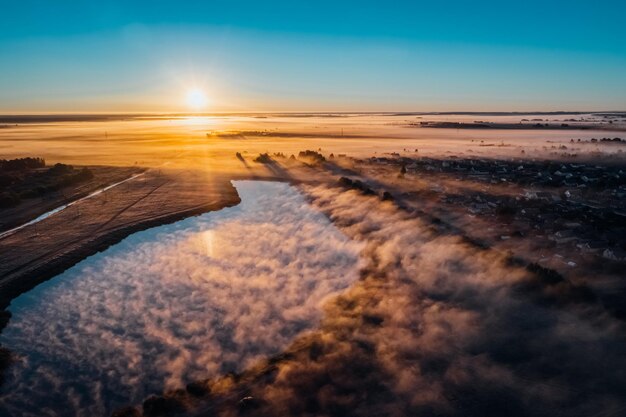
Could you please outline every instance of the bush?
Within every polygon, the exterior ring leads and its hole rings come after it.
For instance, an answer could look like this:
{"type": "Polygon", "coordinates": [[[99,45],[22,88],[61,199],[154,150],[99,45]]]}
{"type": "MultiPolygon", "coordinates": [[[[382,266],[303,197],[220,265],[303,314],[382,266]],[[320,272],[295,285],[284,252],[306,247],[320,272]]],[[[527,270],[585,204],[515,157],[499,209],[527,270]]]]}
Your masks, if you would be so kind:
{"type": "Polygon", "coordinates": [[[25,172],[23,173],[14,169],[21,169],[24,167],[40,167],[44,163],[43,159],[35,158],[22,158],[24,159],[10,161],[0,160],[0,164],[5,168],[8,167],[14,170],[9,173],[0,171],[0,207],[4,208],[15,206],[23,199],[40,197],[48,193],[58,191],[64,187],[69,186],[90,180],[94,177],[93,173],[87,166],[77,170],[72,166],[58,163],[46,170],[40,170],[25,172]]]}
{"type": "Polygon", "coordinates": [[[306,162],[315,164],[324,162],[326,161],[325,157],[321,154],[315,151],[309,150],[305,150],[307,151],[301,151],[298,155],[298,159],[301,159],[306,161],[306,162]]]}
{"type": "Polygon", "coordinates": [[[193,396],[198,397],[202,397],[210,393],[210,389],[205,382],[197,381],[196,382],[192,382],[186,385],[186,391],[193,396]]]}
{"type": "Polygon", "coordinates": [[[79,171],[64,175],[61,179],[60,184],[62,186],[66,186],[74,184],[92,179],[93,175],[92,171],[87,168],[84,168],[79,171]]]}
{"type": "Polygon", "coordinates": [[[58,163],[48,170],[48,174],[58,176],[67,174],[73,171],[74,170],[73,166],[59,163],[58,163]]]}
{"type": "Polygon", "coordinates": [[[254,159],[254,162],[266,164],[272,163],[273,162],[271,157],[270,157],[268,153],[261,153],[263,154],[259,154],[259,156],[254,159]]]}
{"type": "Polygon", "coordinates": [[[17,178],[12,175],[8,174],[0,174],[0,188],[3,188],[11,185],[16,182],[17,178]]]}
{"type": "Polygon", "coordinates": [[[146,399],[143,403],[143,415],[147,417],[164,416],[177,413],[183,410],[182,404],[176,399],[167,397],[152,395],[146,399]]]}
{"type": "Polygon", "coordinates": [[[538,279],[543,283],[549,285],[555,285],[564,282],[565,280],[562,275],[554,270],[546,268],[536,263],[531,263],[525,268],[529,271],[535,274],[538,279]]]}
{"type": "Polygon", "coordinates": [[[4,192],[0,194],[0,208],[6,208],[15,206],[19,204],[21,200],[19,195],[13,192],[8,191],[10,192],[4,192]]]}
{"type": "Polygon", "coordinates": [[[517,210],[516,206],[510,203],[503,203],[497,207],[495,211],[499,216],[508,217],[514,216],[516,214],[517,210]]]}
{"type": "Polygon", "coordinates": [[[122,408],[115,411],[111,416],[112,417],[141,417],[141,413],[140,412],[137,408],[131,406],[127,406],[122,408]]]}
{"type": "Polygon", "coordinates": [[[341,177],[338,182],[339,182],[340,185],[347,188],[351,188],[353,186],[353,182],[350,178],[346,177],[341,177]]]}
{"type": "Polygon", "coordinates": [[[0,171],[21,171],[25,170],[45,167],[45,160],[42,158],[32,158],[28,157],[26,158],[21,158],[10,160],[0,160],[0,171]]]}

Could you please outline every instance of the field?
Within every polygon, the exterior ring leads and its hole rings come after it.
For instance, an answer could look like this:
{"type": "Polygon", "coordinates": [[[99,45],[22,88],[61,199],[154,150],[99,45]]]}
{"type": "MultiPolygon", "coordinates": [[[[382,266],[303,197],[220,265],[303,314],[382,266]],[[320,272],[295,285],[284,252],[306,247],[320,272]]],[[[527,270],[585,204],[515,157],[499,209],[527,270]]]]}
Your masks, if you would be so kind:
{"type": "MultiPolygon", "coordinates": [[[[88,120],[4,118],[0,134],[0,159],[36,157],[45,159],[47,168],[58,163],[91,170],[93,177],[21,202],[15,207],[2,209],[0,233],[67,203],[73,204],[34,224],[0,236],[0,286],[3,326],[10,322],[10,303],[15,297],[136,232],[241,203],[231,180],[283,181],[293,184],[311,206],[361,249],[360,278],[338,296],[324,301],[320,326],[297,337],[283,352],[227,374],[207,372],[206,378],[190,380],[177,374],[176,383],[164,383],[162,392],[119,411],[119,415],[157,415],[160,409],[196,415],[243,415],[255,410],[262,415],[367,414],[374,410],[391,415],[487,415],[494,410],[507,415],[537,415],[542,410],[567,410],[575,415],[598,409],[613,416],[625,408],[623,375],[610,374],[609,368],[623,363],[619,347],[623,345],[626,287],[621,272],[626,258],[623,221],[626,214],[626,145],[623,115],[565,114],[517,115],[259,114],[255,115],[93,117],[88,120]],[[555,123],[584,123],[584,129],[524,129],[420,127],[420,122],[509,125],[539,118],[555,123]]],[[[253,251],[261,237],[250,234],[244,246],[253,251]]],[[[10,353],[3,348],[3,366],[10,366],[10,353]]]]}

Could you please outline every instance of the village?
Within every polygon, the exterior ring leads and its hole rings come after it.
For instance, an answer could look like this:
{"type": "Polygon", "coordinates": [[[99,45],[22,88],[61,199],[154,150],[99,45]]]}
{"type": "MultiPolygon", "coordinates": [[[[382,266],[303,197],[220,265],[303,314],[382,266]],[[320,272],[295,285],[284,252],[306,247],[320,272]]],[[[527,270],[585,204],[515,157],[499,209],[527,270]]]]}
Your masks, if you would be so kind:
{"type": "Polygon", "coordinates": [[[456,214],[456,219],[481,219],[489,226],[477,233],[492,243],[513,247],[520,245],[520,240],[532,243],[533,250],[528,252],[533,261],[575,268],[583,261],[596,262],[600,259],[615,262],[626,262],[626,173],[621,163],[575,162],[543,161],[513,158],[506,160],[457,158],[453,157],[443,159],[402,157],[396,154],[389,157],[373,157],[360,162],[375,167],[385,167],[404,179],[403,184],[412,179],[427,180],[427,186],[417,190],[405,191],[399,195],[407,201],[424,199],[432,202],[450,215],[456,214]]]}

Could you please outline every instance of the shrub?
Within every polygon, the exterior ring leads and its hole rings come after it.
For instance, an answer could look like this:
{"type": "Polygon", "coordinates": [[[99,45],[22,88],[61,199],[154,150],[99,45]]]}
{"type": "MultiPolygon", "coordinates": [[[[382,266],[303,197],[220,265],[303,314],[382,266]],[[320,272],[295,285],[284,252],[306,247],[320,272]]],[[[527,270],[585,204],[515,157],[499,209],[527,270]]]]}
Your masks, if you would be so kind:
{"type": "Polygon", "coordinates": [[[41,168],[45,166],[45,160],[42,158],[34,158],[29,157],[25,158],[21,158],[10,160],[0,160],[0,171],[21,171],[30,169],[41,168]]]}
{"type": "Polygon", "coordinates": [[[314,164],[321,163],[326,161],[325,157],[321,154],[315,151],[309,150],[305,150],[298,153],[298,159],[302,159],[306,162],[314,164]]]}
{"type": "Polygon", "coordinates": [[[147,417],[160,416],[165,416],[181,412],[183,408],[182,404],[177,400],[173,398],[153,395],[152,395],[144,401],[142,406],[143,410],[143,415],[147,417]]]}
{"type": "Polygon", "coordinates": [[[0,208],[6,208],[15,206],[19,204],[21,200],[19,195],[13,192],[8,191],[10,192],[6,192],[0,193],[0,208]]]}
{"type": "Polygon", "coordinates": [[[13,175],[7,174],[0,174],[0,188],[3,188],[13,184],[17,179],[13,175]]]}
{"type": "Polygon", "coordinates": [[[254,162],[266,164],[272,163],[273,162],[271,157],[270,157],[268,153],[262,153],[254,159],[254,162]]]}
{"type": "Polygon", "coordinates": [[[64,175],[69,173],[73,171],[73,166],[60,163],[58,163],[48,170],[49,175],[64,175]]]}

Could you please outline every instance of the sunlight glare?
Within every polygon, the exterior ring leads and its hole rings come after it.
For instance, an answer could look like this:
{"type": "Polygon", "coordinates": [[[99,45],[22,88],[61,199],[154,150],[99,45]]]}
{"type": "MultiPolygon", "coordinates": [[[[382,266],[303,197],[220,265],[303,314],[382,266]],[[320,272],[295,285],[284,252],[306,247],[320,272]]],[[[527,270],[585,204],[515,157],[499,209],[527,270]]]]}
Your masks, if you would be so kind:
{"type": "Polygon", "coordinates": [[[197,111],[205,108],[208,102],[207,98],[203,91],[199,89],[192,89],[187,92],[186,97],[186,102],[190,109],[197,111]]]}

